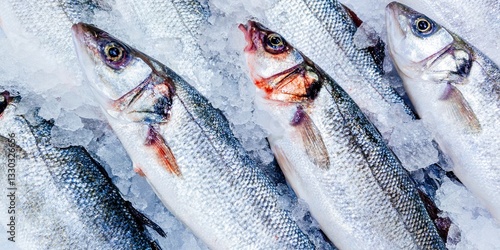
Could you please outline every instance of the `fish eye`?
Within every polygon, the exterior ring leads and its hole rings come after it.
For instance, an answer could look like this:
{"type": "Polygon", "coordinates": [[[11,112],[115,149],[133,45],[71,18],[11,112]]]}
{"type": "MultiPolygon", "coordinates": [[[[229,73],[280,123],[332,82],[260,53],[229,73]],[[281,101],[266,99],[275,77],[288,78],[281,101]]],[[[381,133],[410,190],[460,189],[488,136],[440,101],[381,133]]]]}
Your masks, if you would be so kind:
{"type": "Polygon", "coordinates": [[[419,17],[415,19],[413,23],[413,31],[418,35],[423,36],[427,36],[432,34],[435,30],[435,26],[433,22],[427,18],[425,17],[419,17]]]}
{"type": "Polygon", "coordinates": [[[265,47],[268,52],[276,54],[276,53],[280,53],[286,50],[286,45],[284,40],[279,34],[273,33],[271,33],[267,35],[265,41],[266,45],[265,47]]]}
{"type": "Polygon", "coordinates": [[[101,44],[101,55],[107,65],[112,68],[116,70],[122,69],[127,65],[130,60],[130,56],[129,56],[127,48],[123,45],[117,42],[111,41],[106,41],[101,44]]]}
{"type": "Polygon", "coordinates": [[[106,45],[104,51],[106,55],[106,58],[111,61],[117,61],[123,58],[124,52],[124,48],[121,46],[115,43],[111,42],[106,45]]]}

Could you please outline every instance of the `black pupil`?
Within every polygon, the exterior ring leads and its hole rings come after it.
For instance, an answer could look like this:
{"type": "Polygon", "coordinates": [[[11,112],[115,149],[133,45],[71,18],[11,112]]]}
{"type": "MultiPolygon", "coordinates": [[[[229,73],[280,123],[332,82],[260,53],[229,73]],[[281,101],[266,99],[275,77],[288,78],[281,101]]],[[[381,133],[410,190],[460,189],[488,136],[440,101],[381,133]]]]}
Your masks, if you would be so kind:
{"type": "Polygon", "coordinates": [[[420,31],[424,31],[428,30],[429,26],[430,25],[428,21],[424,20],[420,20],[419,22],[418,20],[417,26],[418,24],[418,28],[420,31]]]}
{"type": "Polygon", "coordinates": [[[120,55],[120,51],[117,47],[113,47],[109,49],[108,52],[109,56],[114,58],[119,56],[120,55]]]}
{"type": "Polygon", "coordinates": [[[272,36],[270,42],[271,40],[271,44],[276,46],[281,44],[281,38],[280,38],[276,36],[272,36]]]}

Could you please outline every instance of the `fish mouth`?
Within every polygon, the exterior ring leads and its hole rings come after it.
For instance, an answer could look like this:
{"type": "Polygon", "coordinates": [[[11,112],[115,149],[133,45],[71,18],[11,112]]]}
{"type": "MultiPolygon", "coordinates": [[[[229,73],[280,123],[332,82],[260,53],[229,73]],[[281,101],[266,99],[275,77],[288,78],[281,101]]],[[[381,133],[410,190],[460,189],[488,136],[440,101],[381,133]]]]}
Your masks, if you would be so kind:
{"type": "Polygon", "coordinates": [[[403,27],[401,22],[403,21],[400,17],[402,8],[405,7],[405,6],[397,2],[391,2],[386,6],[385,11],[385,16],[388,34],[389,35],[388,40],[392,40],[390,38],[392,35],[394,39],[395,38],[397,37],[402,39],[407,36],[404,32],[403,27]]]}
{"type": "Polygon", "coordinates": [[[257,48],[254,41],[254,35],[257,31],[257,25],[255,21],[249,20],[246,25],[242,24],[239,24],[238,27],[243,33],[246,41],[247,43],[246,47],[244,48],[244,52],[251,52],[256,51],[257,48]]]}
{"type": "Polygon", "coordinates": [[[7,91],[4,91],[0,93],[0,117],[1,117],[3,113],[7,108],[7,107],[13,103],[16,103],[20,101],[20,96],[15,96],[11,94],[11,93],[7,91]]]}

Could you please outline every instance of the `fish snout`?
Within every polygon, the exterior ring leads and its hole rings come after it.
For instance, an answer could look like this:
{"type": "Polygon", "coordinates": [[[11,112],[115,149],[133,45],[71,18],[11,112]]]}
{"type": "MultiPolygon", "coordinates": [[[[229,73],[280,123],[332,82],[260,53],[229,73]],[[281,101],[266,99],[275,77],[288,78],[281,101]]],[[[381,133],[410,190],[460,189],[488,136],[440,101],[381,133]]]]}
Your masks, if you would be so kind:
{"type": "Polygon", "coordinates": [[[239,24],[238,27],[243,33],[246,41],[247,43],[246,47],[244,48],[244,52],[252,52],[256,51],[256,47],[254,42],[254,38],[257,30],[256,31],[257,26],[255,21],[249,20],[246,25],[244,24],[239,24]]]}

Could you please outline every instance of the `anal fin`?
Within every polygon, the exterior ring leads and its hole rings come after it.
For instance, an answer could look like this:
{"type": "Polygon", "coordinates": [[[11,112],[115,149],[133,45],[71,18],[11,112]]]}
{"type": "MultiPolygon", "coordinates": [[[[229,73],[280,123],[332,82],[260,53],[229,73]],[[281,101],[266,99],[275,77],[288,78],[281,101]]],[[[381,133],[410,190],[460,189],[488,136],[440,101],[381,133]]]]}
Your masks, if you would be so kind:
{"type": "Polygon", "coordinates": [[[150,126],[148,132],[148,134],[145,145],[153,148],[158,158],[161,163],[166,169],[168,171],[180,177],[182,175],[176,161],[176,159],[168,145],[166,143],[163,137],[158,132],[154,127],[150,126]]]}
{"type": "Polygon", "coordinates": [[[448,112],[449,112],[456,122],[460,124],[468,131],[473,133],[477,133],[481,131],[481,125],[474,112],[462,94],[454,85],[448,84],[446,88],[445,93],[441,96],[440,100],[446,102],[448,112]]]}
{"type": "Polygon", "coordinates": [[[328,169],[330,164],[329,154],[323,140],[318,128],[316,126],[310,117],[303,109],[303,108],[299,105],[291,123],[296,129],[300,134],[307,154],[310,160],[318,167],[322,169],[328,169]]]}

